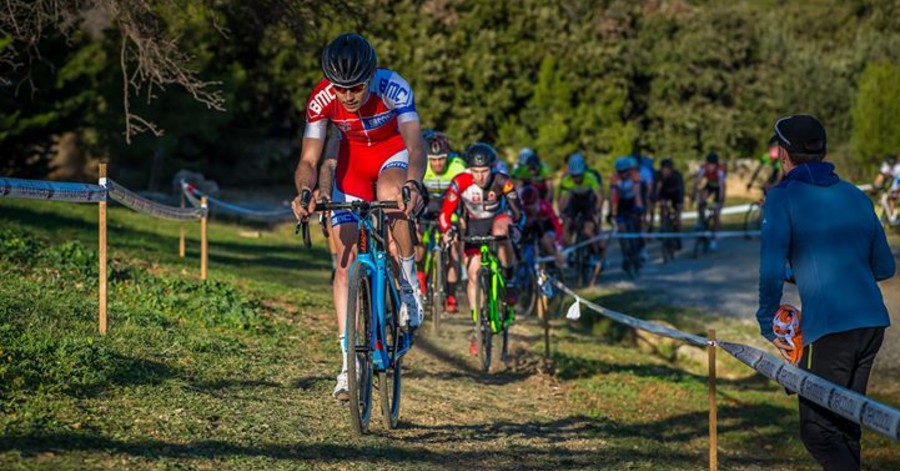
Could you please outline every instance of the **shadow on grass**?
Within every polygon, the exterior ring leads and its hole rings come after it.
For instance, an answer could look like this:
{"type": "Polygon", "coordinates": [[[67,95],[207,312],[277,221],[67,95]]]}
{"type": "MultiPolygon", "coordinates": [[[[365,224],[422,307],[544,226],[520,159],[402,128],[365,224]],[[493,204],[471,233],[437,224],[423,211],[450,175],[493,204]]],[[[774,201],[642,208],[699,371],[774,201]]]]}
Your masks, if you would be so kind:
{"type": "MultiPolygon", "coordinates": [[[[673,383],[679,383],[694,382],[700,384],[707,384],[707,376],[694,374],[673,366],[654,364],[622,364],[605,362],[601,360],[570,356],[559,352],[554,352],[553,359],[558,379],[568,380],[591,377],[597,375],[615,373],[627,373],[639,377],[653,378],[673,383]]],[[[757,374],[745,379],[735,379],[717,378],[717,383],[739,390],[749,390],[766,391],[771,390],[769,379],[759,374],[757,374]]]]}
{"type": "MultiPolygon", "coordinates": [[[[187,443],[178,443],[152,439],[120,440],[89,432],[22,435],[6,437],[0,444],[0,452],[17,451],[25,458],[35,458],[48,450],[57,453],[95,451],[103,454],[126,455],[154,460],[164,458],[179,460],[249,458],[284,461],[301,461],[305,464],[339,464],[364,463],[376,468],[380,465],[417,465],[437,468],[510,470],[527,468],[540,470],[613,468],[620,469],[630,463],[654,464],[659,467],[693,468],[704,466],[707,452],[702,448],[695,452],[682,451],[686,442],[705,437],[708,433],[706,412],[695,412],[644,423],[628,424],[576,415],[556,420],[519,422],[501,421],[464,425],[422,425],[412,422],[402,423],[403,441],[379,441],[361,444],[347,443],[259,443],[253,440],[242,440],[238,443],[220,440],[200,440],[187,443]],[[435,445],[451,445],[444,449],[435,445]]],[[[743,406],[721,409],[719,431],[725,441],[730,432],[742,432],[763,422],[784,420],[784,410],[767,406],[743,406]]],[[[737,446],[721,464],[737,466],[785,464],[785,460],[759,451],[761,443],[783,443],[792,432],[781,431],[760,436],[757,441],[729,440],[727,446],[737,446]]]]}
{"type": "Polygon", "coordinates": [[[468,361],[442,349],[423,336],[417,336],[415,347],[429,356],[451,367],[452,371],[438,371],[432,372],[421,369],[411,370],[403,374],[406,378],[433,378],[443,380],[451,380],[465,378],[470,379],[485,385],[502,385],[523,380],[532,374],[525,372],[504,372],[496,374],[487,374],[468,361]]]}

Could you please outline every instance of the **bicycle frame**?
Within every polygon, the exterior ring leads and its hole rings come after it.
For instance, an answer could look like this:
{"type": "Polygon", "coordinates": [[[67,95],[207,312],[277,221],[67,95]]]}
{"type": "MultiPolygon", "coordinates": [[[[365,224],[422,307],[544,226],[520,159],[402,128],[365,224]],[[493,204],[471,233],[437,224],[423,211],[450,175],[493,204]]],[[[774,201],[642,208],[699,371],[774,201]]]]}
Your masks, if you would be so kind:
{"type": "MultiPolygon", "coordinates": [[[[350,271],[352,276],[353,271],[363,269],[367,271],[372,289],[372,297],[371,304],[374,318],[371,324],[374,353],[373,357],[376,371],[382,371],[393,367],[393,358],[390,354],[386,340],[386,299],[383,293],[388,293],[394,306],[400,306],[400,298],[396,287],[391,281],[388,271],[388,254],[384,248],[386,244],[385,231],[381,220],[383,216],[380,210],[375,210],[375,216],[378,220],[374,225],[369,214],[357,214],[359,235],[358,247],[359,251],[350,271]],[[375,239],[373,244],[371,239],[375,239]]],[[[400,357],[409,351],[411,346],[408,335],[401,335],[395,342],[400,343],[402,338],[402,344],[392,346],[396,350],[396,358],[400,357]]]]}
{"type": "MultiPolygon", "coordinates": [[[[494,254],[490,244],[485,243],[480,244],[481,260],[481,270],[487,270],[491,277],[490,286],[491,290],[488,305],[488,311],[492,332],[495,334],[499,333],[512,322],[512,316],[507,316],[506,320],[501,320],[500,303],[499,298],[501,291],[506,289],[506,283],[500,273],[500,263],[498,258],[494,254]]],[[[477,322],[476,314],[473,310],[473,323],[477,322]]]]}

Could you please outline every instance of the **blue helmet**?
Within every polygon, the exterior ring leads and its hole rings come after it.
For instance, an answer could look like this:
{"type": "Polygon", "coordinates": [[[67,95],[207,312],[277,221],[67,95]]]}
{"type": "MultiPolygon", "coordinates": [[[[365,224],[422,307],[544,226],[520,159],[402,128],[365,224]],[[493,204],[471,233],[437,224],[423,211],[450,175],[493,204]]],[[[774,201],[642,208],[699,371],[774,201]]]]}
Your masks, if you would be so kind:
{"type": "Polygon", "coordinates": [[[635,158],[631,156],[624,156],[616,159],[614,166],[617,172],[622,172],[631,169],[637,168],[637,162],[635,158]]]}
{"type": "Polygon", "coordinates": [[[583,175],[587,170],[587,165],[584,157],[579,151],[570,155],[568,159],[568,174],[572,176],[576,176],[583,175]]]}
{"type": "Polygon", "coordinates": [[[540,166],[540,159],[538,155],[534,149],[530,148],[523,148],[519,151],[518,158],[518,164],[521,165],[531,167],[536,167],[540,166]]]}

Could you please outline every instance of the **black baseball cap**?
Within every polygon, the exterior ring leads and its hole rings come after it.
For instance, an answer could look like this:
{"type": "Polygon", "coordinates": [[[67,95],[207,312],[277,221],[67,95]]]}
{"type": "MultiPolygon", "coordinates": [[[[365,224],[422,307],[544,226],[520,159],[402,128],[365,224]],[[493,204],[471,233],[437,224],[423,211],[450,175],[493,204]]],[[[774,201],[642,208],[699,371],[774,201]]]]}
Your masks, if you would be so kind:
{"type": "Polygon", "coordinates": [[[794,115],[779,118],[774,125],[775,134],[772,138],[791,153],[806,154],[826,154],[826,130],[819,120],[810,115],[794,115]]]}

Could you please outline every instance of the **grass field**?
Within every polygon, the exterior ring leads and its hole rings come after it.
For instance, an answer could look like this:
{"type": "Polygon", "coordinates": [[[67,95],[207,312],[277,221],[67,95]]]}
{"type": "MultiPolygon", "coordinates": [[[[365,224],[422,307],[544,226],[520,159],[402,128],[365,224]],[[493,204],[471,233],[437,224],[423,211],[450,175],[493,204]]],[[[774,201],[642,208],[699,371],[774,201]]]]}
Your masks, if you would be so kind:
{"type": "MultiPolygon", "coordinates": [[[[188,257],[177,258],[178,224],[157,221],[122,208],[110,210],[110,283],[109,334],[97,335],[96,206],[0,200],[0,469],[701,469],[707,465],[707,393],[703,351],[651,339],[588,314],[578,324],[554,321],[552,369],[543,369],[541,332],[534,319],[525,319],[513,328],[513,365],[489,375],[479,373],[467,351],[469,326],[462,315],[446,321],[441,337],[421,336],[404,365],[404,400],[400,429],[386,433],[375,424],[372,435],[357,438],[350,429],[346,409],[329,398],[339,361],[329,286],[329,258],[322,250],[304,251],[288,226],[247,238],[241,226],[215,223],[210,226],[210,281],[199,282],[198,224],[188,225],[188,257]]],[[[798,440],[796,398],[720,352],[719,427],[721,469],[817,469],[798,440]]],[[[710,324],[725,338],[759,343],[752,324],[711,318],[699,312],[668,307],[665,298],[641,291],[619,292],[601,288],[585,294],[609,307],[700,333],[710,324]]],[[[864,435],[865,469],[900,469],[900,445],[869,432],[864,435]]]]}

